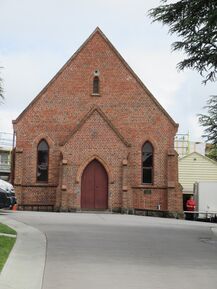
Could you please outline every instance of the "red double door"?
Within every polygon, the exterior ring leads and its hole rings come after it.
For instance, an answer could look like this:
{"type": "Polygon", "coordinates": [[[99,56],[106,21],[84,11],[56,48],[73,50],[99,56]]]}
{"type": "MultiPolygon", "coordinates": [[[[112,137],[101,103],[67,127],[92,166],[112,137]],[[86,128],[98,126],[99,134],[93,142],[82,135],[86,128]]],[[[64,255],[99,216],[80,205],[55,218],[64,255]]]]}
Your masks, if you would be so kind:
{"type": "Polygon", "coordinates": [[[106,171],[102,164],[96,160],[94,160],[88,164],[83,173],[81,183],[81,208],[84,209],[107,209],[108,207],[108,176],[106,171]]]}

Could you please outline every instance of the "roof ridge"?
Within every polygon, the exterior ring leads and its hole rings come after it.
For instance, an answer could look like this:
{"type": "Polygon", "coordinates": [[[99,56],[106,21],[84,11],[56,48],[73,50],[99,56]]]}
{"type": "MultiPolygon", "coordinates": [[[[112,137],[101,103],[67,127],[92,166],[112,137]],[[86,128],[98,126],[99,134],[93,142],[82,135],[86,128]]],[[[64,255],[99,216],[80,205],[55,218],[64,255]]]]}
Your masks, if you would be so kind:
{"type": "Polygon", "coordinates": [[[39,98],[42,94],[46,92],[46,91],[49,87],[58,77],[64,70],[73,60],[93,37],[96,33],[99,33],[123,64],[136,80],[148,95],[154,102],[164,114],[172,123],[175,127],[178,127],[178,125],[173,119],[161,105],[154,96],[145,85],[125,60],[114,46],[98,26],[97,26],[93,32],[90,35],[77,50],[62,67],[48,83],[39,93],[30,103],[21,113],[17,118],[17,119],[12,121],[14,125],[15,124],[20,120],[25,113],[39,98]]]}
{"type": "Polygon", "coordinates": [[[58,71],[54,76],[47,84],[36,96],[29,104],[20,114],[16,119],[11,122],[14,124],[16,124],[22,117],[29,108],[39,99],[41,95],[43,95],[50,86],[59,76],[72,61],[86,45],[90,40],[96,33],[100,33],[104,38],[105,36],[99,27],[97,26],[95,29],[83,43],[75,52],[58,71]]]}
{"type": "Polygon", "coordinates": [[[215,165],[217,165],[217,162],[214,160],[210,158],[205,155],[203,155],[195,151],[193,152],[191,152],[191,153],[184,156],[185,157],[180,158],[180,161],[186,158],[192,156],[190,155],[197,154],[199,156],[212,163],[215,165]]]}

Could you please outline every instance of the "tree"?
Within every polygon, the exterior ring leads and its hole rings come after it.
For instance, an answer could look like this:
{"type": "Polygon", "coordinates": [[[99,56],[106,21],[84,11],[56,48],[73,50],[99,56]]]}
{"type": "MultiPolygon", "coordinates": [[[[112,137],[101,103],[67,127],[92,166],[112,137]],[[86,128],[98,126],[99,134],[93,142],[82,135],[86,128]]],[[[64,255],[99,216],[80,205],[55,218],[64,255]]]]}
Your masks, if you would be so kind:
{"type": "Polygon", "coordinates": [[[153,18],[153,22],[160,22],[169,26],[169,32],[172,34],[177,34],[182,40],[173,43],[172,46],[173,50],[182,50],[187,54],[187,58],[177,64],[178,71],[186,68],[190,68],[199,72],[204,79],[203,82],[205,84],[209,81],[215,81],[217,77],[217,0],[181,0],[171,4],[166,4],[167,0],[161,0],[161,5],[149,11],[149,16],[153,18]]]}
{"type": "Polygon", "coordinates": [[[207,102],[207,105],[203,108],[207,109],[208,114],[199,114],[199,123],[205,128],[203,137],[205,137],[207,141],[212,143],[214,146],[214,150],[216,146],[217,149],[217,96],[215,95],[211,96],[207,102]]]}
{"type": "Polygon", "coordinates": [[[208,157],[216,161],[217,161],[217,145],[213,145],[210,149],[208,153],[205,155],[208,157]]]}

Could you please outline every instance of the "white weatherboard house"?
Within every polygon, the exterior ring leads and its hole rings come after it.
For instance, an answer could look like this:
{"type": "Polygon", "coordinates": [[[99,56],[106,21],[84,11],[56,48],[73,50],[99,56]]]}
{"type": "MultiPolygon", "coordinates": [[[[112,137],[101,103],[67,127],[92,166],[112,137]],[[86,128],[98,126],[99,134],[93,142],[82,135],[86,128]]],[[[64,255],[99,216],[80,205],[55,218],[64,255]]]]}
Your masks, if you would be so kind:
{"type": "Polygon", "coordinates": [[[182,185],[183,189],[183,199],[185,205],[186,201],[193,192],[194,183],[200,181],[217,181],[217,162],[212,160],[211,159],[196,152],[194,152],[180,159],[179,160],[179,183],[182,185]]]}
{"type": "Polygon", "coordinates": [[[179,160],[179,183],[182,185],[184,194],[192,194],[193,192],[193,186],[195,182],[200,181],[217,181],[217,162],[196,152],[194,152],[180,159],[179,160]]]}

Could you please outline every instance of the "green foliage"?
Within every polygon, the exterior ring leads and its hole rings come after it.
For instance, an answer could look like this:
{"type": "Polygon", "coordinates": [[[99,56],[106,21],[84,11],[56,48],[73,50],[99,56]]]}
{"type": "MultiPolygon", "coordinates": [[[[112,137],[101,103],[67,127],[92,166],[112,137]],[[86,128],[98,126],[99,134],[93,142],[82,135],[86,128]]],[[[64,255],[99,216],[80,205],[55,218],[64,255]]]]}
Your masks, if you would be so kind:
{"type": "Polygon", "coordinates": [[[1,271],[8,257],[10,252],[13,247],[14,244],[16,240],[17,239],[9,237],[1,236],[0,237],[0,271],[1,271]]]}
{"type": "Polygon", "coordinates": [[[161,0],[162,4],[159,6],[150,10],[149,15],[153,18],[153,22],[158,21],[165,25],[169,26],[169,32],[172,34],[177,34],[182,40],[172,43],[173,50],[182,50],[187,54],[187,58],[177,64],[178,69],[182,70],[186,68],[190,68],[199,72],[204,78],[203,84],[209,81],[215,81],[217,77],[217,0],[181,0],[171,4],[166,4],[167,0],[161,0]]]}
{"type": "Polygon", "coordinates": [[[203,108],[207,109],[208,114],[199,114],[199,123],[205,128],[203,137],[205,137],[208,142],[210,142],[216,146],[217,144],[217,95],[212,95],[214,96],[210,96],[209,100],[207,101],[207,105],[203,108]]]}
{"type": "Polygon", "coordinates": [[[208,157],[216,161],[217,161],[217,145],[213,145],[213,146],[210,150],[206,155],[208,157]]]}

